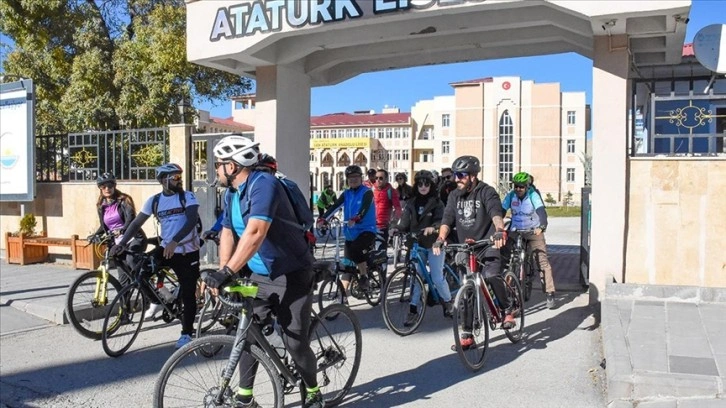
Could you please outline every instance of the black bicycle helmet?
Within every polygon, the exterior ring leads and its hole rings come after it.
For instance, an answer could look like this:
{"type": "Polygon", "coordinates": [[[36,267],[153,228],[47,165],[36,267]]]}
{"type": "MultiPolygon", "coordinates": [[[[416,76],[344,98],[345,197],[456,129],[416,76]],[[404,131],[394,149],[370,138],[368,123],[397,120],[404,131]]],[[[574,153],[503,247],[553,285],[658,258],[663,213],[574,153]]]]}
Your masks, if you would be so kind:
{"type": "Polygon", "coordinates": [[[275,158],[272,156],[268,154],[264,153],[265,154],[262,154],[258,163],[260,165],[262,165],[268,167],[274,171],[276,172],[278,169],[278,164],[275,158]]]}
{"type": "Polygon", "coordinates": [[[453,163],[452,168],[453,172],[464,173],[480,173],[480,162],[478,158],[468,155],[458,157],[453,163]]]}
{"type": "Polygon", "coordinates": [[[396,174],[395,177],[396,180],[400,178],[402,178],[404,182],[408,182],[406,173],[400,172],[396,174]]]}
{"type": "Polygon", "coordinates": [[[422,180],[427,181],[432,184],[433,184],[434,180],[434,176],[433,176],[432,172],[431,172],[427,170],[419,170],[415,175],[414,179],[415,183],[417,183],[422,180]]]}
{"type": "Polygon", "coordinates": [[[363,173],[361,168],[357,165],[351,165],[345,168],[345,176],[348,177],[355,174],[362,176],[363,173]]]}
{"type": "Polygon", "coordinates": [[[116,178],[114,174],[110,173],[103,173],[97,177],[97,186],[101,187],[100,186],[107,183],[112,183],[115,187],[116,183],[116,178]]]}

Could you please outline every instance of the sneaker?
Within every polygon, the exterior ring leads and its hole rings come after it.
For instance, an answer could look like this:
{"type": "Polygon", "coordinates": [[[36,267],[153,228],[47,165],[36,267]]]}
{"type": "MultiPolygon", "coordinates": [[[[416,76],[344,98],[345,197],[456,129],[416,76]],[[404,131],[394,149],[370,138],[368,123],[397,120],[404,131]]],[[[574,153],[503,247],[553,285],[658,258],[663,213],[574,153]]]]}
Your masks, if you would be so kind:
{"type": "Polygon", "coordinates": [[[145,320],[149,319],[153,319],[158,312],[162,310],[163,310],[163,305],[154,303],[151,303],[148,308],[144,315],[145,320]]]}
{"type": "Polygon", "coordinates": [[[254,400],[254,398],[249,402],[246,403],[239,400],[238,400],[236,396],[235,397],[235,402],[234,407],[237,408],[258,408],[262,407],[254,400]]]}
{"type": "Polygon", "coordinates": [[[512,314],[513,313],[507,313],[502,324],[502,328],[507,330],[510,329],[514,328],[516,326],[516,322],[512,314]]]}
{"type": "Polygon", "coordinates": [[[191,342],[192,340],[191,336],[187,334],[182,334],[176,343],[175,348],[176,349],[178,349],[191,342]]]}
{"type": "Polygon", "coordinates": [[[317,392],[313,393],[307,395],[303,408],[325,408],[325,402],[321,392],[317,392]]]}
{"type": "Polygon", "coordinates": [[[453,318],[453,301],[443,302],[443,311],[444,317],[449,318],[453,318]]]}
{"type": "MultiPolygon", "coordinates": [[[[473,338],[474,337],[469,334],[462,334],[462,335],[460,339],[461,348],[465,351],[475,346],[475,342],[473,338]]],[[[453,351],[457,351],[456,347],[458,347],[454,343],[451,347],[452,352],[453,351]]]]}
{"type": "Polygon", "coordinates": [[[404,322],[404,327],[409,327],[415,324],[415,323],[418,318],[418,313],[410,312],[409,312],[404,322]]]}
{"type": "Polygon", "coordinates": [[[546,296],[546,307],[549,309],[554,309],[555,307],[555,303],[554,294],[553,292],[549,292],[546,296]]]}

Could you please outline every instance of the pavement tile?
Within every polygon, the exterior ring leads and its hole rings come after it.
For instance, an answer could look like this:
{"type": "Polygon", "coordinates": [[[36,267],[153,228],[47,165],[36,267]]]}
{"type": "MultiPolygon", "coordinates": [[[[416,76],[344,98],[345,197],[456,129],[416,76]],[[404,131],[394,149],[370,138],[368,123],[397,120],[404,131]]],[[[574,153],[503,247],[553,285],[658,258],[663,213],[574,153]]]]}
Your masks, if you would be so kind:
{"type": "Polygon", "coordinates": [[[669,333],[679,333],[683,335],[701,336],[705,336],[705,330],[703,324],[700,320],[696,321],[688,321],[682,320],[670,321],[670,320],[666,323],[666,327],[669,333]]]}
{"type": "Polygon", "coordinates": [[[629,355],[610,355],[606,361],[607,373],[608,377],[624,376],[628,376],[632,374],[633,368],[631,360],[629,355]]]}
{"type": "Polygon", "coordinates": [[[678,408],[678,401],[675,399],[665,399],[667,400],[645,401],[641,401],[637,403],[637,408],[678,408]]]}
{"type": "Polygon", "coordinates": [[[719,381],[717,377],[694,375],[675,373],[661,373],[651,372],[649,373],[634,373],[633,380],[634,384],[633,391],[633,398],[637,400],[642,399],[665,398],[692,397],[716,397],[719,392],[719,381]]]}
{"type": "Polygon", "coordinates": [[[724,324],[724,327],[726,327],[726,304],[704,303],[699,305],[699,311],[702,321],[706,324],[713,322],[720,322],[724,324]]]}
{"type": "Polygon", "coordinates": [[[672,302],[667,304],[666,309],[669,321],[681,321],[679,320],[690,321],[696,320],[700,321],[700,314],[699,310],[698,305],[691,303],[676,302],[672,302]]]}
{"type": "Polygon", "coordinates": [[[679,337],[675,338],[669,338],[668,351],[668,355],[696,358],[713,358],[713,354],[709,345],[705,338],[697,337],[679,337]],[[690,341],[685,341],[682,339],[690,339],[690,341]]]}
{"type": "Polygon", "coordinates": [[[718,376],[718,372],[714,358],[698,358],[672,355],[668,356],[670,372],[675,373],[696,374],[703,375],[718,376]]]}
{"type": "Polygon", "coordinates": [[[659,347],[655,347],[642,345],[638,347],[631,347],[631,357],[633,370],[668,372],[668,357],[665,346],[659,347]]]}
{"type": "Polygon", "coordinates": [[[607,408],[634,408],[634,404],[633,403],[629,401],[619,400],[614,400],[616,401],[611,401],[607,406],[607,408]]]}
{"type": "MultiPolygon", "coordinates": [[[[719,374],[721,377],[726,378],[726,354],[716,354],[714,357],[719,374]]],[[[726,379],[725,381],[724,380],[726,386],[726,379]]]]}
{"type": "Polygon", "coordinates": [[[632,315],[640,318],[651,319],[663,319],[666,311],[665,302],[661,301],[643,301],[635,300],[632,309],[632,315]]]}
{"type": "Polygon", "coordinates": [[[607,394],[608,400],[629,400],[632,398],[634,385],[631,376],[619,376],[615,377],[608,374],[607,383],[607,394]]]}
{"type": "Polygon", "coordinates": [[[679,401],[678,408],[722,408],[726,407],[726,399],[722,398],[713,398],[683,399],[679,401]]]}

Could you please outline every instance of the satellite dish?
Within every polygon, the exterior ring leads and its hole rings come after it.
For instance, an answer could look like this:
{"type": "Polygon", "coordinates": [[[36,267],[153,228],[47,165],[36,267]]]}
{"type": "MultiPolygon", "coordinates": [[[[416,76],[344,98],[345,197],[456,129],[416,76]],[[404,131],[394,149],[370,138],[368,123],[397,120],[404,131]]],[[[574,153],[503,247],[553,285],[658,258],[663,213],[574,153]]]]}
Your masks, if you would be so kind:
{"type": "Polygon", "coordinates": [[[704,67],[715,73],[722,74],[726,74],[726,24],[713,24],[703,28],[695,35],[693,45],[695,57],[704,67]]]}

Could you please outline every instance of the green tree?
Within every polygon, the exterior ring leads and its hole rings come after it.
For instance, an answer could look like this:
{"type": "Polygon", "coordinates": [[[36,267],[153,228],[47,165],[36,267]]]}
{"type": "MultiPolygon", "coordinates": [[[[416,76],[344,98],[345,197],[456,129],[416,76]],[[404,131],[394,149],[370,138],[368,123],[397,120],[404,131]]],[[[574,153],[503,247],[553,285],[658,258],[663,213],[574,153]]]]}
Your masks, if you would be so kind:
{"type": "Polygon", "coordinates": [[[12,39],[13,45],[5,44],[1,52],[5,57],[2,72],[33,79],[36,86],[36,122],[39,133],[154,126],[181,121],[177,106],[182,99],[201,101],[230,98],[250,90],[251,82],[245,78],[189,63],[186,59],[186,9],[182,0],[0,0],[0,32],[12,39]]]}
{"type": "Polygon", "coordinates": [[[552,205],[553,205],[557,202],[556,201],[552,196],[550,193],[547,193],[545,198],[544,200],[547,204],[552,205]]]}
{"type": "Polygon", "coordinates": [[[570,206],[573,202],[573,194],[572,192],[568,190],[563,200],[563,206],[566,208],[570,206]]]}

